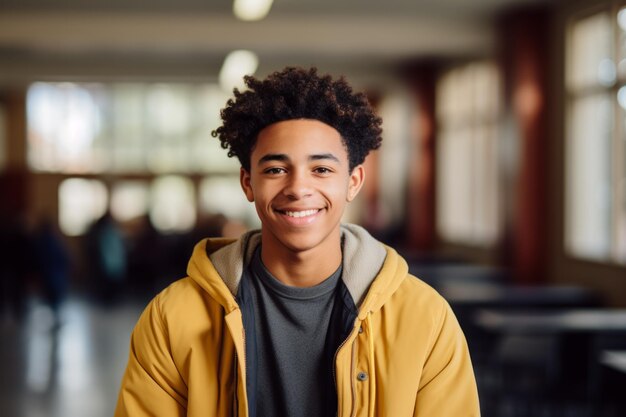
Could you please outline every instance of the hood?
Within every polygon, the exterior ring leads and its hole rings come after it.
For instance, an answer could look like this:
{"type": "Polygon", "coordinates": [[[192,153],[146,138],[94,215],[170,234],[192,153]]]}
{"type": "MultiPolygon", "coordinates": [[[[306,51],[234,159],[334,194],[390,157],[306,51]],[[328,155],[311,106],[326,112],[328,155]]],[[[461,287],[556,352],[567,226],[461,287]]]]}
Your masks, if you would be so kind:
{"type": "MultiPolygon", "coordinates": [[[[384,245],[375,239],[362,227],[345,223],[341,228],[343,256],[343,269],[342,278],[355,303],[364,314],[378,310],[399,286],[408,273],[408,267],[405,261],[391,248],[384,245]]],[[[226,239],[204,239],[196,245],[188,267],[188,276],[230,312],[238,307],[235,299],[244,267],[250,261],[255,249],[261,242],[261,230],[254,230],[244,234],[238,240],[226,239]]]]}

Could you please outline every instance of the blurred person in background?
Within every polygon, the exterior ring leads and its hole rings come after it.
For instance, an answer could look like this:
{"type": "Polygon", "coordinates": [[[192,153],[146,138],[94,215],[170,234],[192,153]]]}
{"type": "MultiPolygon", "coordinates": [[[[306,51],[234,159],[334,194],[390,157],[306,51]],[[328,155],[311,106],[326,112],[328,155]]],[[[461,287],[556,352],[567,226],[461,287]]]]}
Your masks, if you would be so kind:
{"type": "Polygon", "coordinates": [[[27,215],[21,214],[15,214],[7,210],[0,213],[0,313],[10,319],[20,320],[26,314],[26,301],[29,286],[36,273],[36,262],[31,262],[35,247],[35,239],[32,227],[27,215]]]}
{"type": "Polygon", "coordinates": [[[59,324],[59,311],[63,302],[67,297],[71,264],[69,253],[58,231],[51,220],[46,218],[40,224],[35,236],[35,243],[38,275],[41,281],[41,287],[44,299],[52,310],[57,324],[59,324]]]}
{"type": "Polygon", "coordinates": [[[143,297],[147,295],[152,298],[157,291],[158,284],[164,277],[162,276],[164,272],[170,270],[165,266],[168,264],[167,249],[166,243],[164,238],[153,225],[148,215],[144,215],[139,218],[135,219],[136,226],[136,230],[130,242],[127,262],[128,268],[128,277],[130,289],[135,293],[143,297]]]}
{"type": "Polygon", "coordinates": [[[408,273],[407,263],[391,248],[374,239],[363,227],[340,223],[346,206],[357,196],[366,176],[362,165],[368,153],[381,145],[381,122],[362,93],[355,93],[345,80],[318,75],[316,69],[287,68],[262,80],[246,77],[248,91],[237,91],[221,113],[223,124],[214,132],[230,156],[236,156],[241,164],[241,185],[248,200],[254,202],[262,225],[261,230],[247,232],[238,239],[205,239],[195,247],[188,269],[188,277],[174,283],[154,298],[139,319],[132,336],[131,350],[116,409],[116,417],[133,416],[372,416],[467,417],[479,415],[477,390],[466,341],[451,308],[433,289],[408,273]]]}
{"type": "Polygon", "coordinates": [[[121,232],[111,214],[107,212],[90,227],[85,236],[88,266],[92,280],[96,280],[94,290],[97,298],[106,303],[114,302],[121,292],[126,277],[127,259],[125,243],[121,232]]]}

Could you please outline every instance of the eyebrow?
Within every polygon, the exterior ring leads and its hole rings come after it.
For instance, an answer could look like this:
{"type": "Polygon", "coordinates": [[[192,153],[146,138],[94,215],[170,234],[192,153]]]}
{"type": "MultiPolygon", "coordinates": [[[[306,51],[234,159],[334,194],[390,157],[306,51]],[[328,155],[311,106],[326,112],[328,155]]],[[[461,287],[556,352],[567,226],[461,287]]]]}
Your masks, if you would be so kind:
{"type": "MultiPolygon", "coordinates": [[[[259,164],[272,161],[279,161],[283,162],[291,160],[286,154],[277,154],[271,153],[265,155],[259,159],[259,164]]],[[[308,156],[308,161],[327,160],[331,160],[340,163],[340,159],[331,153],[323,153],[321,154],[313,154],[308,156]]]]}
{"type": "Polygon", "coordinates": [[[265,162],[276,161],[288,161],[289,159],[287,155],[285,154],[267,154],[265,155],[259,159],[259,164],[261,164],[265,162]]]}
{"type": "Polygon", "coordinates": [[[323,154],[316,154],[310,155],[308,159],[311,161],[322,160],[332,160],[338,163],[340,163],[339,158],[338,158],[334,155],[330,153],[325,153],[323,154]]]}

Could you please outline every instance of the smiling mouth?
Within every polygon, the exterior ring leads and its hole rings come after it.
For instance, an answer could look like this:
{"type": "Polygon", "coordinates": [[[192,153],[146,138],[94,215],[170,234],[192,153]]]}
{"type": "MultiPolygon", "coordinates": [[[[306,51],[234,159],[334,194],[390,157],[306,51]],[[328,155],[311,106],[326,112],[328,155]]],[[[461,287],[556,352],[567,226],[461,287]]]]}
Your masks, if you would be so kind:
{"type": "Polygon", "coordinates": [[[283,214],[287,215],[288,217],[299,218],[310,216],[314,215],[320,211],[320,209],[309,209],[311,210],[293,211],[279,211],[283,214]]]}

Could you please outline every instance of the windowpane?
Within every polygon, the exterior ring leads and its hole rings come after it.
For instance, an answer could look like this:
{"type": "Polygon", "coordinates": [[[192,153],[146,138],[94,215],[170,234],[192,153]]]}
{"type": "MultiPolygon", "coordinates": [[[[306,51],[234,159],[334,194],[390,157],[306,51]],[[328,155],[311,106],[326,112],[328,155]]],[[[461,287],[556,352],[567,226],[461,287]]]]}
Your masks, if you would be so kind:
{"type": "Polygon", "coordinates": [[[619,76],[622,80],[626,79],[626,8],[622,8],[618,13],[617,17],[618,29],[618,61],[619,63],[617,67],[619,76]]]}
{"type": "Polygon", "coordinates": [[[189,86],[173,85],[154,85],[148,90],[146,106],[147,114],[146,124],[148,128],[151,145],[148,149],[148,166],[152,172],[164,173],[169,172],[185,172],[191,170],[188,163],[189,137],[191,126],[191,115],[190,111],[192,96],[189,86]]]}
{"type": "Polygon", "coordinates": [[[62,231],[69,236],[76,236],[84,234],[92,223],[105,214],[107,207],[107,202],[108,196],[106,187],[101,181],[76,178],[70,178],[62,182],[59,187],[59,224],[62,231]]]}
{"type": "Polygon", "coordinates": [[[472,113],[472,109],[473,105],[472,101],[474,98],[472,92],[472,72],[469,66],[465,66],[451,71],[444,75],[439,83],[437,104],[438,106],[437,111],[440,118],[444,119],[446,124],[467,122],[472,113]]]}
{"type": "Polygon", "coordinates": [[[196,118],[199,122],[192,138],[193,142],[192,149],[193,151],[191,159],[195,170],[201,172],[212,172],[216,173],[231,172],[238,172],[240,166],[237,158],[227,158],[227,151],[221,148],[219,139],[211,137],[211,132],[221,125],[220,111],[230,96],[217,86],[206,86],[199,92],[195,108],[197,113],[196,118]]]}
{"type": "Polygon", "coordinates": [[[413,108],[415,104],[411,97],[402,92],[395,92],[386,97],[380,105],[379,112],[384,122],[383,130],[384,144],[378,151],[379,203],[379,214],[382,227],[389,227],[403,222],[406,215],[405,205],[407,180],[411,155],[416,155],[419,150],[407,150],[412,145],[410,136],[412,117],[415,112],[413,108]]]}
{"type": "Polygon", "coordinates": [[[569,253],[580,258],[626,263],[626,139],[626,88],[623,84],[626,80],[626,7],[614,14],[611,10],[573,22],[568,45],[568,60],[567,75],[570,97],[567,125],[566,160],[566,223],[565,246],[569,253]],[[617,72],[613,63],[618,61],[617,72]]]}
{"type": "Polygon", "coordinates": [[[570,252],[578,256],[602,260],[609,258],[611,247],[611,174],[612,100],[608,94],[587,96],[576,100],[572,104],[569,120],[568,132],[566,202],[568,207],[566,232],[567,246],[570,252]]]}
{"type": "Polygon", "coordinates": [[[472,82],[473,86],[474,111],[477,117],[481,119],[492,119],[498,115],[498,111],[500,98],[499,85],[499,78],[497,69],[495,64],[491,62],[481,62],[472,64],[473,74],[473,78],[472,82]]]}
{"type": "Polygon", "coordinates": [[[497,126],[499,115],[499,78],[496,66],[490,61],[481,61],[472,63],[450,71],[441,78],[437,89],[438,117],[440,128],[437,147],[437,228],[442,237],[448,241],[478,245],[488,245],[494,242],[499,231],[498,184],[497,126]]]}
{"type": "Polygon", "coordinates": [[[472,195],[471,133],[469,129],[444,132],[441,132],[439,139],[438,156],[437,164],[438,168],[437,178],[438,204],[439,212],[437,217],[440,234],[447,240],[461,242],[471,242],[473,229],[470,204],[472,195]]]}
{"type": "Polygon", "coordinates": [[[222,148],[218,139],[211,136],[211,130],[206,130],[197,134],[194,138],[194,142],[192,148],[194,152],[192,160],[197,171],[209,173],[234,173],[239,171],[240,165],[236,157],[230,158],[226,155],[228,151],[222,148]]]}
{"type": "Polygon", "coordinates": [[[612,27],[609,13],[599,13],[576,22],[572,27],[569,42],[569,55],[567,77],[568,86],[573,90],[600,85],[612,85],[615,80],[615,65],[611,54],[612,40],[612,27]]]}
{"type": "Polygon", "coordinates": [[[617,246],[615,252],[618,261],[626,264],[626,109],[621,108],[620,113],[622,124],[622,137],[618,144],[618,155],[622,157],[619,159],[620,169],[617,170],[618,174],[616,190],[616,204],[618,224],[616,226],[616,235],[617,246]]]}
{"type": "Polygon", "coordinates": [[[216,86],[189,84],[147,84],[125,83],[110,84],[34,83],[28,93],[28,161],[33,170],[70,173],[81,172],[102,172],[107,171],[137,173],[148,172],[163,173],[216,172],[224,173],[237,172],[239,168],[237,161],[227,157],[227,153],[220,147],[219,140],[210,136],[210,132],[220,124],[219,113],[227,98],[216,86]]]}
{"type": "Polygon", "coordinates": [[[477,126],[474,132],[473,151],[473,169],[475,173],[473,199],[475,216],[473,221],[474,227],[473,234],[478,242],[489,244],[494,243],[497,238],[499,221],[498,202],[498,177],[497,164],[487,161],[498,161],[497,136],[497,128],[495,124],[477,126]]]}
{"type": "Polygon", "coordinates": [[[101,125],[100,115],[94,97],[86,90],[74,84],[68,83],[53,85],[36,83],[29,89],[27,98],[28,126],[29,163],[35,170],[69,172],[92,172],[101,170],[104,162],[92,151],[94,139],[99,133],[101,125]]]}
{"type": "Polygon", "coordinates": [[[144,123],[145,95],[145,87],[137,84],[118,84],[110,87],[109,91],[106,112],[109,116],[106,126],[109,141],[112,149],[113,170],[120,172],[143,172],[147,170],[147,148],[149,144],[145,139],[146,124],[144,123]]]}

